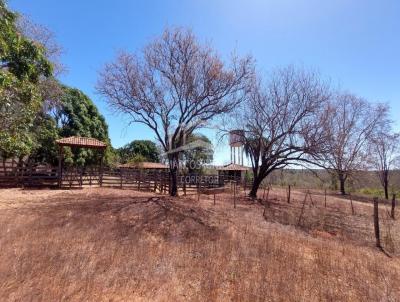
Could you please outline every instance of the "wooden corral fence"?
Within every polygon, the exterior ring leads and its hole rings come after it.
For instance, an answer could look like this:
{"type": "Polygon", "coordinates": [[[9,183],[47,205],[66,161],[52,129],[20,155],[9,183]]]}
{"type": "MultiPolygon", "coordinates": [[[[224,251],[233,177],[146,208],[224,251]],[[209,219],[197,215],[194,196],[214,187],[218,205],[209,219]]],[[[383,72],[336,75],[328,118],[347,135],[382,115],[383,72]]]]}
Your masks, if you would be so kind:
{"type": "Polygon", "coordinates": [[[128,188],[137,190],[142,191],[151,191],[163,193],[167,193],[169,188],[169,175],[168,171],[157,171],[138,169],[108,169],[103,172],[102,178],[99,181],[99,185],[105,187],[111,187],[128,188]]]}
{"type": "MultiPolygon", "coordinates": [[[[59,180],[58,169],[54,167],[41,165],[27,164],[0,167],[0,187],[57,187],[61,184],[61,188],[78,188],[94,186],[122,188],[165,193],[169,192],[170,177],[168,170],[157,170],[114,168],[87,167],[83,168],[72,167],[63,169],[61,182],[59,180]]],[[[185,195],[194,195],[201,191],[227,186],[233,182],[237,183],[237,179],[230,179],[226,176],[216,175],[192,175],[182,174],[178,176],[178,183],[179,193],[185,195]]]]}
{"type": "Polygon", "coordinates": [[[61,187],[64,188],[75,188],[91,186],[95,186],[121,188],[133,189],[143,191],[168,192],[169,182],[169,175],[167,171],[155,171],[139,169],[106,168],[102,170],[99,168],[74,168],[65,169],[62,174],[61,187]]]}
{"type": "Polygon", "coordinates": [[[3,166],[0,170],[0,187],[57,187],[58,176],[57,169],[53,167],[44,166],[40,165],[18,165],[16,166],[3,166]]]}
{"type": "Polygon", "coordinates": [[[178,176],[178,187],[181,192],[185,195],[194,195],[199,193],[197,192],[202,190],[215,188],[223,187],[225,183],[224,178],[219,175],[206,175],[186,174],[182,174],[178,176]]]}

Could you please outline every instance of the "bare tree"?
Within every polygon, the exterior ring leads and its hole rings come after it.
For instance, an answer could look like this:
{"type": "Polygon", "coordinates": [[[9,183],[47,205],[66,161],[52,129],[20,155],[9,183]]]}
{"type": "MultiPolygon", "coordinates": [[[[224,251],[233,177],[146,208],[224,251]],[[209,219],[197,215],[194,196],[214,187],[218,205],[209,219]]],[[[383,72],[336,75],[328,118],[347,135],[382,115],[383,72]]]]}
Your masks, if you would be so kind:
{"type": "Polygon", "coordinates": [[[391,124],[388,122],[384,123],[383,127],[377,131],[371,136],[369,153],[371,166],[376,171],[382,186],[384,190],[385,199],[389,200],[389,194],[390,174],[395,165],[399,160],[399,153],[400,133],[392,133],[391,128],[391,124]]]}
{"type": "Polygon", "coordinates": [[[320,166],[326,169],[338,178],[340,186],[340,191],[342,195],[346,194],[345,184],[351,174],[355,171],[366,168],[366,163],[368,142],[375,128],[384,120],[388,110],[387,106],[381,104],[373,105],[363,99],[348,93],[337,93],[330,101],[326,109],[326,122],[323,128],[325,133],[324,152],[314,156],[315,163],[320,166]]]}
{"type": "Polygon", "coordinates": [[[180,29],[166,30],[161,36],[145,47],[141,55],[123,53],[118,56],[115,62],[106,65],[100,73],[97,88],[98,92],[105,97],[111,109],[116,112],[129,115],[131,122],[143,123],[152,130],[167,155],[170,169],[171,180],[170,195],[177,195],[177,174],[179,162],[179,153],[185,141],[185,137],[197,129],[203,127],[206,122],[219,115],[232,111],[242,99],[249,79],[253,76],[253,63],[250,57],[242,59],[232,58],[231,66],[226,66],[216,52],[208,46],[202,45],[198,42],[191,31],[180,29]]]}
{"type": "Polygon", "coordinates": [[[28,16],[24,15],[19,15],[17,22],[18,30],[26,37],[40,44],[44,48],[47,59],[53,64],[54,72],[55,76],[58,76],[66,71],[66,67],[62,64],[61,59],[62,55],[64,52],[63,48],[57,43],[54,33],[46,27],[40,24],[33,22],[28,16]]]}
{"type": "Polygon", "coordinates": [[[267,85],[263,86],[260,82],[255,84],[246,101],[236,112],[232,125],[232,129],[242,130],[245,152],[251,161],[254,179],[249,196],[255,199],[259,187],[262,182],[272,171],[285,168],[289,165],[296,165],[307,161],[305,155],[317,152],[323,138],[320,129],[324,119],[323,114],[324,103],[328,100],[328,88],[321,81],[316,73],[309,72],[291,67],[275,71],[267,85]]]}
{"type": "Polygon", "coordinates": [[[41,45],[44,49],[46,58],[52,63],[54,76],[50,77],[42,77],[39,82],[41,94],[44,100],[43,105],[43,111],[45,112],[58,111],[61,104],[61,99],[64,93],[64,92],[57,78],[61,75],[67,72],[67,68],[62,62],[61,58],[64,52],[63,48],[57,43],[55,35],[50,29],[40,24],[35,23],[27,15],[19,15],[17,25],[20,32],[26,37],[41,45]]]}

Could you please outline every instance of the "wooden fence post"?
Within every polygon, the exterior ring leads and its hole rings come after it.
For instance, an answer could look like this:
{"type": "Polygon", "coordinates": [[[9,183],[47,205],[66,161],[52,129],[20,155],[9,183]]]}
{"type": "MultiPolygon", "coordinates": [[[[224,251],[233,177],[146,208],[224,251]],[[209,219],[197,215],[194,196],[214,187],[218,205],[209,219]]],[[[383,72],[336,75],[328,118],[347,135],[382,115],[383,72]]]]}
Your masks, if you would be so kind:
{"type": "Polygon", "coordinates": [[[198,181],[196,186],[197,186],[198,197],[198,201],[200,201],[200,192],[201,186],[200,185],[200,181],[198,181]]]}
{"type": "Polygon", "coordinates": [[[350,194],[349,193],[351,206],[352,214],[353,215],[355,215],[355,212],[353,204],[352,195],[350,194]]]}
{"type": "Polygon", "coordinates": [[[75,174],[76,169],[75,168],[75,172],[73,168],[70,169],[69,182],[69,186],[70,190],[72,188],[72,184],[75,174]]]}
{"type": "Polygon", "coordinates": [[[159,179],[158,189],[160,194],[164,193],[162,191],[163,187],[163,183],[162,174],[159,179]]]}
{"type": "Polygon", "coordinates": [[[287,203],[290,203],[291,195],[291,187],[289,184],[288,189],[287,203]]]}
{"type": "Polygon", "coordinates": [[[102,151],[100,162],[100,169],[99,173],[100,171],[99,179],[100,187],[102,187],[103,183],[103,163],[104,151],[102,151]]]}
{"type": "Polygon", "coordinates": [[[58,187],[61,188],[62,184],[62,167],[63,151],[63,147],[61,146],[59,146],[58,164],[58,187]]]}
{"type": "Polygon", "coordinates": [[[163,186],[162,188],[163,180],[163,174],[161,170],[159,173],[159,191],[162,195],[163,192],[162,191],[163,186]]]}
{"type": "Polygon", "coordinates": [[[83,167],[80,171],[80,176],[79,174],[80,178],[79,181],[81,189],[83,186],[83,167]]]}
{"type": "Polygon", "coordinates": [[[31,185],[32,187],[33,180],[32,178],[33,166],[32,162],[29,161],[28,165],[29,169],[29,174],[28,185],[31,185]]]}
{"type": "Polygon", "coordinates": [[[376,242],[376,247],[381,248],[380,236],[379,219],[379,204],[378,199],[376,196],[373,200],[374,204],[374,226],[376,242]]]}
{"type": "Polygon", "coordinates": [[[395,212],[396,198],[396,194],[393,194],[391,208],[391,218],[394,219],[395,219],[395,212]]]}
{"type": "Polygon", "coordinates": [[[309,208],[311,208],[312,204],[313,204],[311,194],[309,188],[306,193],[306,200],[308,195],[309,197],[310,195],[310,199],[309,208]]]}
{"type": "Polygon", "coordinates": [[[167,192],[167,186],[169,183],[169,176],[170,178],[169,173],[167,176],[164,172],[163,177],[163,190],[162,190],[165,195],[167,192]]]}
{"type": "Polygon", "coordinates": [[[236,183],[235,181],[233,189],[234,197],[234,208],[236,208],[236,183]]]}
{"type": "Polygon", "coordinates": [[[164,194],[167,194],[167,192],[169,189],[170,180],[170,176],[169,174],[167,175],[164,174],[164,194]],[[167,187],[168,185],[168,189],[167,187]]]}
{"type": "MultiPolygon", "coordinates": [[[[26,177],[26,170],[24,170],[24,167],[20,167],[18,164],[15,169],[15,175],[17,179],[16,180],[16,185],[21,185],[22,188],[24,188],[24,184],[23,179],[25,175],[26,177]]],[[[6,172],[8,168],[7,166],[5,169],[4,175],[13,175],[11,174],[13,171],[13,167],[10,168],[12,169],[9,174],[6,172]]],[[[13,165],[13,162],[12,163],[13,165]]]]}
{"type": "Polygon", "coordinates": [[[308,194],[308,190],[307,192],[304,199],[301,210],[297,224],[297,225],[301,225],[300,224],[302,221],[303,216],[304,212],[307,199],[308,194]]]}

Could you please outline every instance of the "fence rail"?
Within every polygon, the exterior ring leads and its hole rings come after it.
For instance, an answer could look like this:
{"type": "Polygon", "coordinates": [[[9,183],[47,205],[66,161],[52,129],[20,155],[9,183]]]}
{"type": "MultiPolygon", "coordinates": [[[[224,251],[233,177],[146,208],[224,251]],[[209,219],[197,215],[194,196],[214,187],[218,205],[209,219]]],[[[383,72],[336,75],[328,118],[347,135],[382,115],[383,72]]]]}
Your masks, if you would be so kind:
{"type": "Polygon", "coordinates": [[[57,185],[58,176],[57,169],[52,167],[18,166],[13,167],[2,167],[0,170],[0,187],[19,187],[17,186],[28,187],[45,186],[49,187],[57,185]]]}
{"type": "MultiPolygon", "coordinates": [[[[67,168],[62,171],[60,180],[58,171],[55,167],[31,165],[0,168],[0,187],[46,187],[79,188],[89,186],[116,187],[123,188],[128,188],[143,191],[151,191],[165,193],[169,191],[170,181],[170,176],[168,171],[162,170],[155,170],[112,168],[102,169],[92,167],[84,168],[67,168]]],[[[179,174],[177,180],[178,189],[185,194],[195,193],[200,189],[207,189],[222,187],[228,183],[237,180],[226,176],[218,175],[193,175],[179,174]]]]}

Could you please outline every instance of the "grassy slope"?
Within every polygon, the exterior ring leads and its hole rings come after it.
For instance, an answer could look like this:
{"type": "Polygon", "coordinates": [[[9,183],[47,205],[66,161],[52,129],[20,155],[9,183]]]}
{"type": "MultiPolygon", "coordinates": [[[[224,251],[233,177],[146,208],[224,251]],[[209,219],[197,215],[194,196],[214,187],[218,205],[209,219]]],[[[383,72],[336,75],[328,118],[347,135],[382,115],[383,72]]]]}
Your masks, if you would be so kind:
{"type": "Polygon", "coordinates": [[[205,195],[199,202],[189,198],[172,199],[145,193],[107,189],[86,189],[79,191],[35,191],[1,190],[0,201],[0,296],[6,301],[62,301],[130,301],[224,301],[228,300],[239,301],[396,301],[400,295],[400,261],[398,256],[400,227],[397,221],[388,226],[382,224],[382,234],[387,237],[389,228],[395,235],[384,243],[393,256],[389,258],[374,248],[370,205],[355,202],[356,215],[352,216],[347,202],[329,197],[326,209],[320,196],[313,196],[313,204],[307,201],[301,218],[303,196],[302,192],[294,192],[291,205],[284,202],[284,191],[273,189],[263,217],[264,207],[243,198],[234,210],[230,195],[220,195],[215,206],[205,195]]]}

